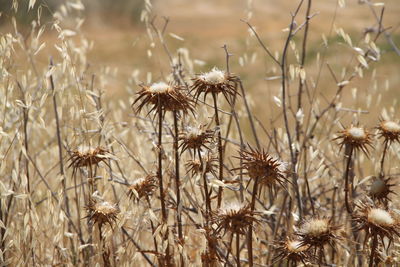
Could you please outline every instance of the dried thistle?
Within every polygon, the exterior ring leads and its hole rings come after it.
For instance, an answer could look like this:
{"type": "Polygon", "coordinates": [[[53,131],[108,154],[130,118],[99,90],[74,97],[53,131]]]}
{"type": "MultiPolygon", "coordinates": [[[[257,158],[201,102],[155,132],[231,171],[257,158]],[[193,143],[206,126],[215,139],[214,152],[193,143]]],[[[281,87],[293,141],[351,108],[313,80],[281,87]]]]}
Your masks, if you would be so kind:
{"type": "Polygon", "coordinates": [[[218,158],[209,153],[206,154],[208,155],[201,155],[201,160],[197,159],[187,161],[185,165],[188,171],[188,173],[190,172],[192,177],[193,176],[203,173],[211,173],[215,176],[217,176],[216,170],[218,167],[218,158]]]}
{"type": "Polygon", "coordinates": [[[209,72],[198,75],[193,80],[193,84],[191,87],[191,92],[194,92],[194,98],[197,102],[200,96],[200,95],[204,93],[204,101],[206,98],[207,94],[212,93],[210,94],[217,95],[222,93],[227,101],[230,102],[231,97],[237,94],[234,83],[237,81],[237,77],[229,74],[215,67],[209,72]]]}
{"type": "Polygon", "coordinates": [[[220,263],[221,259],[218,253],[218,241],[221,237],[218,234],[213,228],[208,226],[204,226],[204,231],[205,237],[207,241],[207,247],[206,251],[202,252],[201,257],[201,261],[202,259],[203,266],[215,267],[219,266],[219,261],[220,263]]]}
{"type": "Polygon", "coordinates": [[[101,162],[105,162],[103,163],[107,164],[106,160],[112,158],[112,154],[106,149],[101,147],[96,147],[95,149],[87,148],[81,148],[71,152],[71,157],[70,155],[69,161],[71,161],[70,165],[67,167],[73,167],[73,169],[77,169],[81,167],[89,167],[93,165],[97,165],[101,162]]]}
{"type": "Polygon", "coordinates": [[[86,207],[87,210],[89,214],[88,215],[90,221],[99,225],[99,227],[100,227],[106,223],[107,223],[111,226],[116,221],[117,217],[117,215],[120,211],[117,205],[106,201],[98,202],[91,200],[87,206],[86,207]]]}
{"type": "Polygon", "coordinates": [[[181,148],[181,153],[182,153],[188,149],[193,150],[195,156],[197,151],[202,151],[202,148],[205,148],[206,150],[210,150],[209,146],[207,146],[211,143],[214,136],[214,131],[206,129],[203,128],[205,127],[201,125],[198,127],[186,127],[186,131],[180,134],[179,139],[181,142],[179,146],[180,150],[181,148]]]}
{"type": "Polygon", "coordinates": [[[303,221],[299,228],[295,234],[301,238],[301,244],[316,248],[323,249],[324,245],[328,244],[333,248],[335,243],[339,238],[336,232],[341,227],[332,224],[331,219],[315,217],[310,219],[303,221]]]}
{"type": "Polygon", "coordinates": [[[258,213],[252,210],[249,204],[245,205],[237,203],[232,203],[220,209],[218,213],[214,216],[213,221],[217,226],[217,232],[223,231],[224,235],[228,231],[232,233],[245,235],[246,231],[253,223],[257,223],[259,222],[256,216],[258,213]]]}
{"type": "Polygon", "coordinates": [[[381,121],[379,126],[377,128],[379,131],[379,137],[383,137],[385,143],[400,142],[400,124],[397,123],[393,121],[389,121],[383,120],[385,121],[381,121]]]}
{"type": "Polygon", "coordinates": [[[355,206],[357,207],[353,220],[356,224],[355,231],[364,231],[366,234],[366,240],[372,236],[376,235],[380,237],[383,246],[383,240],[385,237],[392,241],[395,235],[400,236],[400,222],[395,213],[391,211],[374,206],[369,203],[363,202],[355,206]]]}
{"type": "Polygon", "coordinates": [[[284,177],[285,168],[285,164],[271,156],[263,150],[259,150],[249,147],[249,150],[245,150],[239,151],[239,157],[235,157],[242,160],[242,167],[233,169],[238,170],[243,169],[248,176],[252,179],[258,179],[258,181],[261,185],[265,185],[271,187],[275,186],[277,183],[284,187],[285,187],[284,183],[285,181],[290,182],[284,177]]]}
{"type": "Polygon", "coordinates": [[[391,193],[396,194],[391,188],[395,186],[396,185],[395,183],[391,183],[392,181],[391,177],[385,179],[381,178],[375,178],[370,187],[369,194],[372,198],[372,199],[376,199],[378,202],[386,204],[390,199],[388,195],[391,193]]]}
{"type": "Polygon", "coordinates": [[[172,111],[177,112],[181,111],[186,114],[190,111],[190,112],[194,113],[193,101],[188,94],[183,93],[183,89],[179,86],[175,86],[167,84],[163,82],[153,83],[151,86],[141,85],[141,90],[137,94],[138,96],[135,100],[132,105],[133,106],[140,102],[137,107],[136,110],[138,113],[147,105],[151,106],[149,113],[154,111],[159,112],[172,111]]]}
{"type": "Polygon", "coordinates": [[[157,188],[158,182],[157,176],[153,175],[148,175],[144,178],[137,179],[133,184],[131,184],[128,188],[128,196],[133,200],[138,200],[144,197],[150,197],[153,193],[156,188],[157,188]]]}
{"type": "Polygon", "coordinates": [[[351,149],[360,150],[364,152],[367,156],[369,154],[368,147],[372,147],[372,134],[370,134],[365,128],[352,126],[351,124],[351,126],[339,132],[340,135],[333,140],[341,140],[339,144],[341,149],[344,146],[350,147],[351,149]]]}
{"type": "Polygon", "coordinates": [[[301,262],[305,265],[307,261],[311,258],[311,254],[309,251],[309,245],[303,244],[301,240],[285,238],[287,239],[283,241],[279,241],[276,248],[277,254],[273,260],[273,265],[284,260],[287,260],[289,265],[294,264],[301,262]]]}

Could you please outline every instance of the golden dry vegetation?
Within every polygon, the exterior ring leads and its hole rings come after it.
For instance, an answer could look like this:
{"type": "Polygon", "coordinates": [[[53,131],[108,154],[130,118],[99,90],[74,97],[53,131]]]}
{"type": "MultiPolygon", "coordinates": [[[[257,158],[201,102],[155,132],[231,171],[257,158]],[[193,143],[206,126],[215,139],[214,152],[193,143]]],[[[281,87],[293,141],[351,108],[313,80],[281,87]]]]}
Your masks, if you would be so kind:
{"type": "Polygon", "coordinates": [[[2,15],[0,37],[0,158],[0,266],[396,266],[400,264],[400,204],[398,190],[400,135],[398,94],[400,53],[396,52],[400,44],[400,6],[396,0],[376,1],[246,0],[175,0],[143,1],[142,10],[134,20],[115,12],[97,12],[92,3],[76,0],[62,0],[58,6],[47,6],[46,2],[13,0],[2,15]],[[46,17],[43,10],[52,14],[46,17]]]}

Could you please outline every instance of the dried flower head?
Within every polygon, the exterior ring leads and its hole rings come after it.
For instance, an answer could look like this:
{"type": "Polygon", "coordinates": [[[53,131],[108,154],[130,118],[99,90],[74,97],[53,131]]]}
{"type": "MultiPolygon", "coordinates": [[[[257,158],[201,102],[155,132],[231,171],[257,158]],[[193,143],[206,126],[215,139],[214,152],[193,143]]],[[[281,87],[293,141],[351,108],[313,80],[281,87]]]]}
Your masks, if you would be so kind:
{"type": "Polygon", "coordinates": [[[216,94],[222,93],[228,102],[230,102],[231,97],[237,94],[235,86],[235,82],[237,81],[237,77],[231,75],[215,67],[209,72],[198,75],[193,80],[193,84],[190,91],[194,91],[194,97],[197,101],[202,93],[204,93],[204,101],[208,93],[218,95],[216,94]]]}
{"type": "Polygon", "coordinates": [[[158,181],[157,176],[153,175],[148,175],[144,178],[141,178],[136,180],[133,184],[128,187],[128,193],[129,197],[133,200],[138,200],[144,197],[148,197],[152,195],[154,191],[157,187],[158,181]]]}
{"type": "Polygon", "coordinates": [[[300,227],[296,233],[301,239],[303,245],[308,245],[314,247],[323,248],[324,244],[328,244],[333,248],[335,241],[340,237],[336,235],[336,231],[341,228],[338,226],[332,225],[331,220],[327,218],[320,218],[316,217],[304,221],[300,226],[300,227]]]}
{"type": "Polygon", "coordinates": [[[205,130],[203,125],[198,126],[200,127],[186,127],[186,131],[180,134],[179,139],[181,142],[179,146],[180,149],[181,147],[181,153],[188,149],[193,150],[195,156],[197,151],[202,151],[202,148],[209,150],[211,149],[208,146],[212,141],[214,135],[214,131],[206,129],[205,130]]]}
{"type": "Polygon", "coordinates": [[[94,149],[82,147],[78,149],[71,152],[71,155],[69,159],[71,162],[69,166],[67,167],[72,167],[75,169],[82,167],[89,167],[93,165],[98,165],[98,163],[103,162],[107,164],[106,160],[114,157],[112,155],[107,149],[101,147],[97,147],[94,149]]]}
{"type": "Polygon", "coordinates": [[[385,121],[381,121],[379,126],[377,127],[379,130],[379,136],[384,138],[386,143],[396,142],[400,142],[400,124],[397,123],[393,121],[387,121],[383,120],[385,121]]]}
{"type": "Polygon", "coordinates": [[[291,239],[287,238],[286,240],[278,242],[276,249],[277,253],[273,260],[273,265],[276,263],[280,262],[287,259],[289,265],[289,267],[291,263],[295,264],[301,262],[305,265],[306,265],[307,260],[308,262],[311,257],[311,253],[309,251],[309,245],[303,244],[302,240],[291,239]]]}
{"type": "Polygon", "coordinates": [[[394,213],[388,210],[377,207],[369,203],[364,202],[357,205],[357,209],[353,219],[356,225],[355,229],[358,231],[364,230],[366,234],[366,239],[372,236],[376,235],[380,237],[383,245],[383,238],[387,238],[392,241],[395,235],[400,236],[400,223],[398,219],[394,213]]]}
{"type": "Polygon", "coordinates": [[[215,176],[217,176],[216,170],[218,167],[218,158],[213,156],[210,152],[205,155],[201,155],[201,160],[197,159],[187,161],[185,165],[188,171],[188,173],[190,172],[192,177],[193,176],[203,173],[211,173],[215,176]]]}
{"type": "Polygon", "coordinates": [[[254,223],[258,223],[258,219],[256,218],[257,212],[251,210],[250,205],[245,205],[237,203],[230,203],[221,208],[217,214],[213,219],[214,223],[216,223],[217,227],[217,232],[223,231],[224,235],[228,231],[232,233],[239,234],[245,234],[249,226],[254,223]]]}
{"type": "Polygon", "coordinates": [[[397,184],[391,183],[392,179],[390,177],[385,179],[383,178],[375,178],[370,187],[369,194],[372,198],[377,200],[378,202],[386,204],[391,199],[387,196],[391,193],[396,194],[391,188],[395,186],[397,184]]]}
{"type": "Polygon", "coordinates": [[[222,261],[218,253],[218,240],[221,238],[216,231],[212,227],[208,226],[204,226],[204,231],[205,237],[207,241],[207,247],[206,251],[202,252],[201,257],[201,261],[202,259],[203,266],[207,266],[214,267],[219,266],[218,262],[222,261]]]}
{"type": "Polygon", "coordinates": [[[183,113],[194,112],[193,101],[189,95],[184,93],[182,88],[179,86],[175,86],[167,84],[163,82],[153,83],[151,86],[141,85],[141,90],[137,94],[138,96],[135,100],[132,105],[133,106],[140,102],[136,109],[138,113],[147,105],[151,106],[149,113],[153,111],[165,113],[163,112],[168,111],[175,111],[177,112],[182,111],[183,113]]]}
{"type": "Polygon", "coordinates": [[[289,182],[284,175],[284,171],[286,167],[283,162],[280,161],[271,156],[263,150],[256,150],[249,146],[248,150],[239,151],[239,157],[235,157],[242,160],[242,168],[236,168],[233,170],[238,170],[243,169],[248,176],[253,179],[258,179],[259,183],[265,185],[272,187],[278,183],[283,187],[285,187],[284,183],[285,181],[289,182]]]}
{"type": "Polygon", "coordinates": [[[89,220],[101,226],[106,223],[108,223],[112,227],[112,223],[116,221],[117,217],[117,215],[120,211],[117,205],[106,201],[98,202],[92,200],[86,207],[87,210],[89,214],[88,213],[89,220]]]}
{"type": "Polygon", "coordinates": [[[333,140],[341,140],[340,145],[341,149],[344,146],[348,146],[352,148],[352,149],[361,150],[366,154],[368,155],[368,147],[372,147],[372,138],[371,140],[372,135],[364,128],[351,125],[351,126],[339,132],[340,134],[338,137],[333,140]]]}

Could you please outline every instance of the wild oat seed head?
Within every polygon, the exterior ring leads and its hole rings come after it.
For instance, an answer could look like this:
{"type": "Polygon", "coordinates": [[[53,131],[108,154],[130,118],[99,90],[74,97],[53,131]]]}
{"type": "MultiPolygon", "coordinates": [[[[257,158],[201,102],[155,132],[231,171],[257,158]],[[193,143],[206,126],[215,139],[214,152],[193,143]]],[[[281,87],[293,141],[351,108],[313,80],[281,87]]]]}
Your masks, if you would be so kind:
{"type": "Polygon", "coordinates": [[[204,101],[206,98],[207,94],[211,93],[216,95],[222,93],[227,101],[230,102],[232,97],[237,93],[235,84],[238,78],[216,68],[213,68],[210,72],[204,73],[196,76],[193,80],[193,84],[191,87],[191,92],[194,92],[194,98],[197,102],[201,94],[204,94],[204,101]]]}
{"type": "Polygon", "coordinates": [[[91,201],[86,208],[89,213],[88,217],[91,222],[96,223],[101,226],[106,223],[110,224],[111,227],[112,223],[116,221],[117,217],[117,215],[120,211],[117,205],[106,201],[99,202],[91,201]]]}
{"type": "Polygon", "coordinates": [[[384,138],[385,140],[385,142],[390,142],[388,143],[395,142],[400,142],[400,124],[397,123],[393,121],[381,121],[380,125],[377,127],[379,131],[379,136],[384,138]]]}
{"type": "Polygon", "coordinates": [[[272,187],[278,184],[285,188],[284,182],[289,180],[286,179],[282,170],[286,169],[286,165],[283,164],[283,162],[271,156],[263,150],[253,149],[250,145],[248,150],[243,150],[239,151],[239,156],[235,158],[242,159],[242,167],[233,169],[234,170],[238,170],[242,169],[251,179],[258,179],[259,183],[267,186],[272,187]]]}
{"type": "Polygon", "coordinates": [[[351,124],[351,126],[342,131],[339,132],[340,135],[336,138],[333,140],[342,140],[339,144],[341,148],[344,146],[348,146],[354,149],[358,150],[358,149],[363,151],[364,153],[368,155],[368,147],[372,147],[372,136],[365,128],[352,126],[351,124]]]}

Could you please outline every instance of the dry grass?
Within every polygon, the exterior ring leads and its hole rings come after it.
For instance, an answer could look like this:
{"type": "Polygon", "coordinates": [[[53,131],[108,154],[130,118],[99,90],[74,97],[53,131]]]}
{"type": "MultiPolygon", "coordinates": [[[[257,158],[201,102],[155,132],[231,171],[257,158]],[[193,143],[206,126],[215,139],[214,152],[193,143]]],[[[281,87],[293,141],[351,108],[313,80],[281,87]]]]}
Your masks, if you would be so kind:
{"type": "Polygon", "coordinates": [[[385,33],[398,45],[398,0],[386,0],[383,21],[379,23],[382,6],[353,1],[342,7],[335,1],[206,1],[167,0],[146,5],[140,25],[128,26],[123,18],[86,18],[79,1],[68,1],[55,11],[53,20],[33,24],[30,28],[12,24],[12,13],[0,36],[0,115],[0,193],[0,264],[6,266],[153,266],[295,266],[301,265],[376,266],[384,263],[395,266],[400,264],[399,246],[400,220],[398,189],[399,131],[397,89],[400,84],[398,72],[400,57],[386,39],[385,33]],[[309,23],[305,21],[307,9],[311,4],[309,23]],[[375,31],[365,33],[366,27],[375,27],[375,31]],[[373,16],[370,7],[377,13],[378,20],[373,16]]]}

